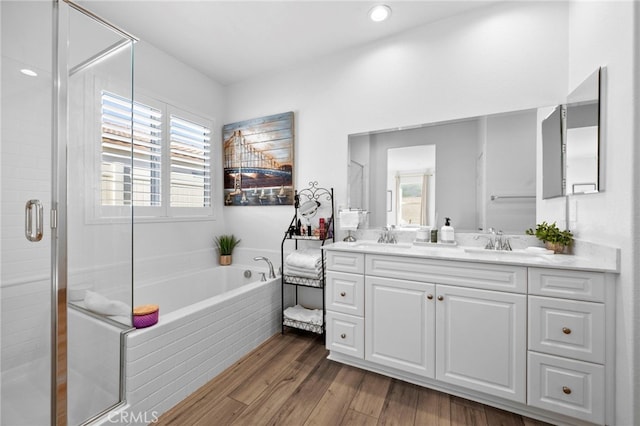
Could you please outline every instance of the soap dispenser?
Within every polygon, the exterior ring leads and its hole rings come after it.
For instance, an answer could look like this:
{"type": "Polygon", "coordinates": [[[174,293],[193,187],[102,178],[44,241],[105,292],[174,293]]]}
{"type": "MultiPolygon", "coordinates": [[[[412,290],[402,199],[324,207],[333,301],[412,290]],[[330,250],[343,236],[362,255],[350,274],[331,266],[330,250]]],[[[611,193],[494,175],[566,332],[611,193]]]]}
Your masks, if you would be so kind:
{"type": "Polygon", "coordinates": [[[446,217],[444,226],[442,226],[441,230],[440,241],[444,243],[450,243],[450,244],[455,242],[455,236],[454,229],[451,225],[450,222],[450,218],[446,217]]]}

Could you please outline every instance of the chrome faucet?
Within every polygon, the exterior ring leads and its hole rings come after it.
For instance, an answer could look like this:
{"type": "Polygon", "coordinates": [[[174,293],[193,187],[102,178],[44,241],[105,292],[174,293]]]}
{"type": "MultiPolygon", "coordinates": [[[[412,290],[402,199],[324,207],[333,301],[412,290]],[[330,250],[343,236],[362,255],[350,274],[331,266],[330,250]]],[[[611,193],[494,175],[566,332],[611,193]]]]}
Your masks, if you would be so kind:
{"type": "Polygon", "coordinates": [[[488,234],[486,235],[478,235],[473,238],[477,240],[481,237],[487,238],[487,243],[484,248],[487,250],[506,251],[512,251],[512,249],[509,238],[500,231],[496,232],[495,228],[490,228],[487,230],[488,234]]]}
{"type": "Polygon", "coordinates": [[[254,257],[253,260],[256,261],[265,260],[263,261],[267,262],[269,269],[269,279],[277,278],[276,277],[273,265],[270,260],[266,257],[262,256],[257,256],[259,257],[254,257]]]}
{"type": "Polygon", "coordinates": [[[388,227],[383,227],[382,232],[378,240],[377,241],[378,243],[389,244],[396,244],[397,240],[395,234],[391,231],[390,231],[388,227]]]}

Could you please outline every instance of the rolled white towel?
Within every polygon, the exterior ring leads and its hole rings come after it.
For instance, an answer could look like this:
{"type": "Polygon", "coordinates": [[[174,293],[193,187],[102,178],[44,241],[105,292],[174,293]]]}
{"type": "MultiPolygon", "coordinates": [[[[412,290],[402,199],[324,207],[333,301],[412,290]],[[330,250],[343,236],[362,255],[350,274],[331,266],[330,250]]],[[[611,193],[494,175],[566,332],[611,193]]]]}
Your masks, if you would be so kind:
{"type": "Polygon", "coordinates": [[[132,313],[131,307],[123,302],[115,300],[111,300],[100,294],[92,291],[87,290],[84,300],[85,307],[90,310],[99,314],[113,316],[130,316],[132,313]]]}
{"type": "Polygon", "coordinates": [[[286,257],[285,261],[285,265],[301,268],[308,269],[314,269],[318,266],[321,266],[322,260],[322,255],[320,249],[307,249],[303,250],[300,250],[293,252],[286,257]]]}
{"type": "Polygon", "coordinates": [[[320,309],[307,309],[300,305],[295,305],[295,306],[286,308],[284,311],[285,318],[287,318],[298,321],[318,325],[322,325],[323,321],[322,312],[320,309]]]}

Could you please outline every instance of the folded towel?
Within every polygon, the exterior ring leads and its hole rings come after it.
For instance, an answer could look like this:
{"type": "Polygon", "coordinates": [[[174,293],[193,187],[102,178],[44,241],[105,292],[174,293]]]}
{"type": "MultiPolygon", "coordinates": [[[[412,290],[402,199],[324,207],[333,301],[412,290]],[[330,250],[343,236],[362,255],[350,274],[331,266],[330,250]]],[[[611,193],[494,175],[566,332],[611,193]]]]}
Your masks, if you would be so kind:
{"type": "Polygon", "coordinates": [[[89,310],[103,315],[118,316],[131,316],[132,311],[130,306],[123,302],[115,300],[111,300],[100,294],[92,291],[87,290],[85,296],[84,301],[85,307],[89,310]]]}
{"type": "Polygon", "coordinates": [[[299,268],[310,269],[314,269],[321,266],[322,262],[322,255],[320,249],[306,249],[293,252],[286,257],[285,261],[285,265],[287,265],[299,268]]]}
{"type": "Polygon", "coordinates": [[[288,275],[301,277],[315,279],[320,279],[322,275],[322,269],[309,269],[297,268],[286,265],[285,266],[283,271],[284,275],[288,275]]]}
{"type": "Polygon", "coordinates": [[[300,305],[295,305],[295,306],[286,308],[284,311],[284,316],[289,319],[302,322],[309,323],[316,325],[323,325],[323,320],[322,311],[319,309],[307,309],[300,305]]]}
{"type": "Polygon", "coordinates": [[[356,230],[358,227],[360,219],[360,211],[356,210],[341,210],[339,213],[339,223],[340,229],[347,230],[356,230]]]}

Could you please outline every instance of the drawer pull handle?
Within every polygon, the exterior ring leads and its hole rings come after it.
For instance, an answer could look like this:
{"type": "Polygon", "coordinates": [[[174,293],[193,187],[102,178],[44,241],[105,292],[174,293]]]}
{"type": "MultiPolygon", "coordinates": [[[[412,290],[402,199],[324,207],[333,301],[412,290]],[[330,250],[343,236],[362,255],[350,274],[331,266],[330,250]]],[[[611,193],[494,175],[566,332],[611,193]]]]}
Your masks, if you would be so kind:
{"type": "Polygon", "coordinates": [[[572,393],[571,389],[569,387],[565,386],[563,386],[562,389],[563,393],[568,395],[572,393]]]}
{"type": "Polygon", "coordinates": [[[345,297],[346,295],[346,291],[345,293],[344,291],[340,293],[341,298],[342,297],[345,297]]]}
{"type": "Polygon", "coordinates": [[[433,295],[432,294],[428,294],[427,297],[427,299],[431,300],[433,299],[433,295]]]}
{"type": "Polygon", "coordinates": [[[436,298],[440,301],[441,301],[445,298],[441,295],[436,298]]]}
{"type": "Polygon", "coordinates": [[[343,339],[347,338],[346,337],[346,334],[344,333],[343,333],[339,336],[343,339]]]}
{"type": "Polygon", "coordinates": [[[563,326],[562,331],[563,333],[569,335],[567,334],[571,334],[572,330],[570,328],[564,327],[563,326]]]}

